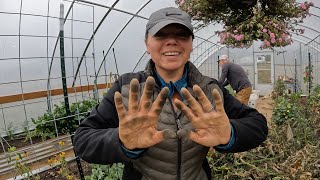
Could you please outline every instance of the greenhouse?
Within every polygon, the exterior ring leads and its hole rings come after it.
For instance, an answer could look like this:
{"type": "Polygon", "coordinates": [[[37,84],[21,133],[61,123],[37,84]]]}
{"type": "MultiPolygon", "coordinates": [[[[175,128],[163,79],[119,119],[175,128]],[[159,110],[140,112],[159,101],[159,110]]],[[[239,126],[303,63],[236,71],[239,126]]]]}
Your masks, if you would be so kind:
{"type": "MultiPolygon", "coordinates": [[[[188,13],[192,20],[193,31],[192,50],[189,60],[203,75],[218,80],[223,72],[218,58],[227,55],[231,63],[238,64],[244,69],[253,89],[248,106],[255,109],[266,117],[269,130],[267,140],[249,151],[233,153],[222,153],[211,148],[206,156],[211,170],[212,179],[320,179],[320,12],[320,0],[303,1],[299,0],[160,0],[156,1],[146,0],[0,0],[0,19],[3,24],[0,28],[0,132],[1,136],[0,161],[0,179],[122,179],[124,165],[120,162],[98,164],[86,162],[74,151],[74,134],[80,123],[89,116],[90,112],[101,104],[103,98],[125,73],[144,71],[151,57],[146,46],[146,26],[152,13],[164,7],[176,7],[188,13]]],[[[226,86],[226,90],[234,96],[235,92],[231,86],[226,86]]]]}

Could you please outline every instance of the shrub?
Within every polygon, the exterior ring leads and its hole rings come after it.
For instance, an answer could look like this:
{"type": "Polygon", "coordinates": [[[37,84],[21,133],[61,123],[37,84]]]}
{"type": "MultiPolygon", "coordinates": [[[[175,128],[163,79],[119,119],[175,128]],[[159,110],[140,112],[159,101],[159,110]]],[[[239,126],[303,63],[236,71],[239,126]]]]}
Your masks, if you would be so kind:
{"type": "Polygon", "coordinates": [[[30,133],[27,138],[31,136],[32,137],[37,136],[41,137],[44,141],[47,137],[52,138],[57,133],[56,130],[60,133],[66,134],[69,132],[74,132],[76,129],[79,123],[79,121],[81,121],[88,116],[88,112],[90,112],[93,107],[97,104],[96,100],[92,99],[93,100],[84,100],[80,102],[76,102],[71,104],[70,106],[70,110],[71,114],[69,117],[67,116],[64,103],[63,104],[62,102],[60,106],[54,104],[54,109],[52,113],[48,112],[47,112],[41,116],[36,119],[32,119],[32,121],[36,126],[35,130],[30,133]]]}

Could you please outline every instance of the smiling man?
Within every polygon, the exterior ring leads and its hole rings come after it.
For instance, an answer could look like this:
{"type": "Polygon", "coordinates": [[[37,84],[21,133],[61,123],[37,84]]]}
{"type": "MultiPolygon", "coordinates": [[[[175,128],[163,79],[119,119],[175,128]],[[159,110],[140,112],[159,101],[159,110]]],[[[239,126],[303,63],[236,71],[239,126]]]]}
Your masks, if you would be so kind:
{"type": "Polygon", "coordinates": [[[80,125],[75,134],[74,147],[79,156],[87,162],[101,164],[110,164],[120,162],[124,163],[123,179],[138,180],[144,179],[161,180],[211,180],[211,171],[206,156],[210,146],[221,152],[239,152],[248,150],[256,147],[266,139],[268,131],[265,117],[250,107],[244,106],[219,85],[217,80],[202,75],[189,60],[190,55],[192,51],[193,29],[189,15],[177,8],[164,8],[152,13],[146,27],[146,35],[145,42],[147,50],[151,57],[145,70],[137,73],[128,73],[123,75],[115,82],[102,101],[80,125]]]}

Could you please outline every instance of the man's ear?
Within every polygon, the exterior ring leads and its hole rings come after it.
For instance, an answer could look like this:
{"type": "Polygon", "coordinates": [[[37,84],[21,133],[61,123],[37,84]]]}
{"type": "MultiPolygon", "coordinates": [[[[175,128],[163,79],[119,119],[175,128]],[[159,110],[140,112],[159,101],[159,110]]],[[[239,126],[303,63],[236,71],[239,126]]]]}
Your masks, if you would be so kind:
{"type": "Polygon", "coordinates": [[[147,37],[146,37],[144,42],[145,42],[146,47],[146,51],[149,55],[150,53],[149,51],[148,48],[149,50],[148,46],[147,37]]]}

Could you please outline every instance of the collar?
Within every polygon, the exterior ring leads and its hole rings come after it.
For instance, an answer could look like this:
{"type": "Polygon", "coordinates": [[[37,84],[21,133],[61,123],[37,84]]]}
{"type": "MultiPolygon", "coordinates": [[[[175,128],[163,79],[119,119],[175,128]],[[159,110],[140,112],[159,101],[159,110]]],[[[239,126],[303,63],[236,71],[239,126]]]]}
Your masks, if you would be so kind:
{"type": "MultiPolygon", "coordinates": [[[[168,87],[169,89],[169,96],[171,99],[175,91],[176,90],[180,95],[180,92],[181,88],[185,87],[186,88],[188,84],[187,79],[188,70],[186,66],[185,65],[183,76],[177,81],[173,83],[171,80],[169,83],[168,82],[167,84],[157,72],[155,68],[154,69],[156,76],[157,79],[160,84],[159,84],[161,87],[161,89],[165,87],[168,87]]],[[[180,96],[182,97],[181,94],[180,96]]]]}

